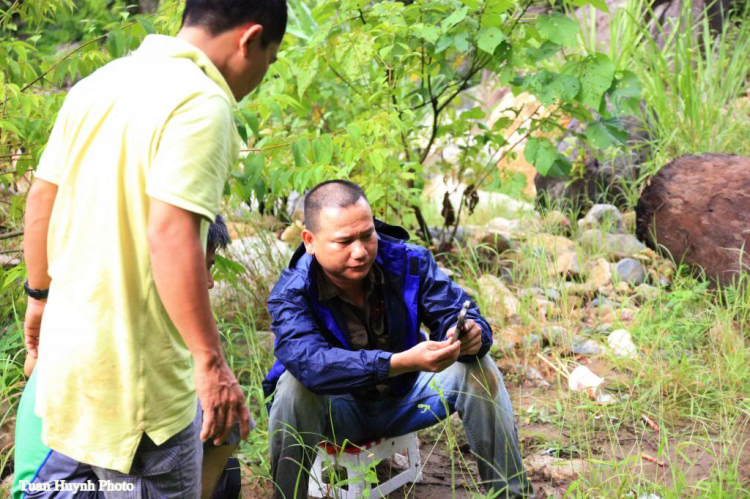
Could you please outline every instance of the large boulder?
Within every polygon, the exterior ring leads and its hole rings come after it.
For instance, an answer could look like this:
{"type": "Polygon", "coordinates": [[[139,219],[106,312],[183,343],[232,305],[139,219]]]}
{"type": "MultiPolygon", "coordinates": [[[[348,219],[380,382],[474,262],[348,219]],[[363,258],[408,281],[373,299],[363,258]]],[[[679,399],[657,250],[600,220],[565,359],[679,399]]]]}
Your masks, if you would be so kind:
{"type": "MultiPolygon", "coordinates": [[[[689,155],[678,158],[661,169],[651,180],[643,192],[636,208],[638,237],[655,249],[665,250],[675,261],[701,266],[709,278],[721,284],[732,283],[742,268],[740,249],[749,250],[750,241],[750,159],[734,155],[714,154],[703,154],[695,156],[689,155]]],[[[743,260],[747,266],[748,259],[743,255],[743,260]]]]}

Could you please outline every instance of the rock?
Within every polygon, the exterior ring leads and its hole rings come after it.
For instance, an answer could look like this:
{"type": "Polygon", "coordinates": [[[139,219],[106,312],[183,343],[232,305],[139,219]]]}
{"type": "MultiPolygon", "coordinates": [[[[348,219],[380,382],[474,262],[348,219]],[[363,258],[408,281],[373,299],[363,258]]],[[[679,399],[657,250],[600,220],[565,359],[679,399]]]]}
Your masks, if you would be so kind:
{"type": "Polygon", "coordinates": [[[569,234],[572,226],[570,219],[558,210],[551,210],[543,217],[543,222],[546,229],[551,232],[559,232],[569,234]]]}
{"type": "Polygon", "coordinates": [[[558,301],[561,299],[561,295],[559,291],[555,289],[551,288],[548,288],[544,290],[544,292],[545,296],[550,300],[554,301],[558,301]]]}
{"type": "Polygon", "coordinates": [[[522,232],[520,228],[522,223],[516,219],[511,220],[501,217],[497,217],[492,219],[487,223],[486,228],[490,230],[498,231],[509,236],[509,237],[513,234],[522,232]]]}
{"type": "Polygon", "coordinates": [[[563,285],[566,291],[571,294],[577,296],[588,296],[592,295],[596,292],[597,288],[593,284],[589,282],[584,283],[568,282],[564,282],[563,285]]]}
{"type": "Polygon", "coordinates": [[[548,319],[555,315],[557,309],[553,302],[539,297],[535,297],[534,299],[536,306],[537,316],[540,318],[546,318],[548,319]]]}
{"type": "Polygon", "coordinates": [[[656,299],[660,296],[661,292],[659,288],[646,284],[642,284],[635,289],[635,290],[638,303],[642,304],[646,301],[651,301],[656,299]]]}
{"type": "Polygon", "coordinates": [[[280,240],[294,247],[298,246],[302,241],[301,235],[304,228],[303,223],[298,220],[286,227],[280,236],[280,240]]]}
{"type": "Polygon", "coordinates": [[[504,318],[512,318],[517,315],[519,304],[518,298],[512,293],[498,277],[489,274],[485,274],[480,277],[478,281],[479,286],[484,296],[488,307],[496,316],[504,318]]]}
{"type": "Polygon", "coordinates": [[[630,285],[626,282],[619,282],[615,287],[615,292],[622,295],[626,295],[630,293],[631,291],[630,285]]]}
{"type": "Polygon", "coordinates": [[[479,243],[489,247],[494,252],[501,254],[512,248],[512,243],[509,236],[502,232],[494,230],[491,230],[479,238],[479,243]]]}
{"type": "Polygon", "coordinates": [[[609,262],[603,258],[599,258],[589,263],[588,270],[588,282],[597,289],[599,289],[608,285],[612,282],[612,271],[609,262]]]}
{"type": "Polygon", "coordinates": [[[606,232],[625,233],[626,229],[625,223],[622,216],[616,206],[608,204],[595,204],[589,211],[584,218],[578,221],[578,225],[581,230],[594,229],[599,229],[606,232]]]}
{"type": "Polygon", "coordinates": [[[516,366],[516,369],[519,373],[523,373],[524,378],[536,386],[545,388],[549,388],[551,385],[544,377],[539,370],[531,366],[520,364],[516,366]]]}
{"type": "Polygon", "coordinates": [[[597,342],[595,340],[579,338],[573,339],[572,351],[575,355],[592,356],[598,355],[602,353],[603,349],[601,345],[597,342]]]}
{"type": "Polygon", "coordinates": [[[232,241],[226,252],[229,257],[242,265],[251,273],[259,277],[276,278],[279,272],[288,262],[293,254],[292,247],[269,234],[269,235],[250,236],[232,241]]]}
{"type": "Polygon", "coordinates": [[[588,469],[587,463],[580,459],[566,459],[558,458],[548,455],[537,455],[528,456],[523,462],[528,473],[533,477],[554,482],[569,482],[575,480],[588,469]]]}
{"type": "Polygon", "coordinates": [[[639,261],[629,258],[624,258],[617,263],[616,268],[616,273],[617,279],[628,283],[634,286],[640,285],[644,283],[646,278],[646,272],[643,266],[639,261]]]}
{"type": "Polygon", "coordinates": [[[629,211],[621,215],[626,229],[626,233],[635,233],[636,227],[636,215],[635,211],[629,211]]]}
{"type": "Polygon", "coordinates": [[[750,219],[747,215],[750,211],[750,159],[738,156],[719,154],[703,154],[696,156],[682,156],[664,167],[651,179],[643,192],[636,208],[637,218],[637,234],[654,249],[663,248],[674,260],[697,266],[705,270],[707,276],[717,284],[727,285],[735,281],[744,265],[748,264],[747,256],[741,263],[739,248],[750,249],[750,219]]]}
{"type": "Polygon", "coordinates": [[[542,335],[545,340],[551,345],[556,346],[560,346],[564,345],[567,341],[568,335],[566,328],[559,326],[548,326],[550,325],[542,327],[542,335]]]}
{"type": "Polygon", "coordinates": [[[628,234],[615,234],[605,233],[597,229],[590,229],[583,232],[579,237],[579,241],[584,248],[593,253],[602,253],[606,255],[620,258],[631,257],[647,249],[647,247],[632,235],[628,234]]]}
{"type": "Polygon", "coordinates": [[[553,274],[557,276],[568,277],[574,277],[580,274],[580,271],[578,253],[568,251],[563,253],[555,255],[553,258],[553,264],[551,268],[553,274]]]}
{"type": "Polygon", "coordinates": [[[615,356],[622,357],[635,358],[638,351],[629,332],[623,329],[619,329],[609,334],[607,341],[609,347],[615,356]]]}
{"type": "Polygon", "coordinates": [[[527,245],[537,248],[542,249],[548,256],[552,257],[566,253],[576,253],[577,249],[576,244],[571,240],[565,237],[541,233],[530,238],[527,245]]]}

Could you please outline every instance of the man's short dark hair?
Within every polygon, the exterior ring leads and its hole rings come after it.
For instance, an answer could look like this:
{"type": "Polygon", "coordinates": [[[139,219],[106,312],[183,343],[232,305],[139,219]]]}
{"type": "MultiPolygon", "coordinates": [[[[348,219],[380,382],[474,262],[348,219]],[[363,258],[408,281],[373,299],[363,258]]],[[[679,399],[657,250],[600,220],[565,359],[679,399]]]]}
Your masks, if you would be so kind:
{"type": "Polygon", "coordinates": [[[314,233],[319,229],[318,224],[320,212],[325,208],[345,208],[354,205],[361,199],[368,201],[366,196],[362,189],[355,183],[345,180],[329,180],[319,184],[309,191],[305,198],[304,205],[304,220],[306,229],[314,233]]]}
{"type": "Polygon", "coordinates": [[[227,226],[224,219],[221,215],[217,215],[216,220],[209,226],[207,244],[208,251],[216,251],[219,249],[224,249],[230,244],[230,238],[227,226]]]}
{"type": "Polygon", "coordinates": [[[183,26],[201,26],[214,36],[235,28],[251,22],[264,26],[260,44],[265,48],[272,42],[280,44],[286,31],[287,19],[287,0],[186,0],[182,19],[183,26]]]}

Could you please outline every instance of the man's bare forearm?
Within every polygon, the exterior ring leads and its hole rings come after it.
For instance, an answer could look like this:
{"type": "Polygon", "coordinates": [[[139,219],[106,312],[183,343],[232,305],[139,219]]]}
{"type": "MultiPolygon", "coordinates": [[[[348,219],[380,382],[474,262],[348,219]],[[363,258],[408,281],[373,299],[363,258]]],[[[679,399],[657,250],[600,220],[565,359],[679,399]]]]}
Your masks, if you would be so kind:
{"type": "Polygon", "coordinates": [[[217,327],[212,314],[207,288],[207,274],[204,251],[199,240],[200,220],[198,215],[152,198],[149,218],[148,237],[153,276],[161,300],[168,314],[197,362],[206,365],[222,364],[223,360],[217,327]]]}
{"type": "Polygon", "coordinates": [[[52,280],[48,274],[47,247],[47,239],[51,215],[58,189],[56,185],[38,178],[33,184],[29,192],[26,206],[24,230],[24,258],[26,263],[29,282],[29,287],[36,289],[48,289],[52,280]]]}

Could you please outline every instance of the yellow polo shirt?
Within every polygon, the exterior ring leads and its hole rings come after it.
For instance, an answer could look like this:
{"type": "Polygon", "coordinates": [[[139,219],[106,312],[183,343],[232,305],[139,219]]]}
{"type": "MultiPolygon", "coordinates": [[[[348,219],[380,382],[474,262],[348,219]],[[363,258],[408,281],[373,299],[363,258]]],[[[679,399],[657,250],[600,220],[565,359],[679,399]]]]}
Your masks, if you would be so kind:
{"type": "Polygon", "coordinates": [[[81,462],[128,473],[143,432],[159,445],[186,427],[195,416],[197,404],[191,355],[162,305],[152,275],[147,235],[150,196],[205,217],[201,232],[204,244],[209,223],[218,211],[226,178],[239,153],[240,142],[231,111],[236,102],[225,80],[206,55],[184,40],[151,34],[133,55],[111,62],[73,87],[67,96],[35,175],[59,186],[48,233],[48,263],[52,282],[41,330],[36,412],[43,420],[42,441],[51,448],[81,462]]]}

